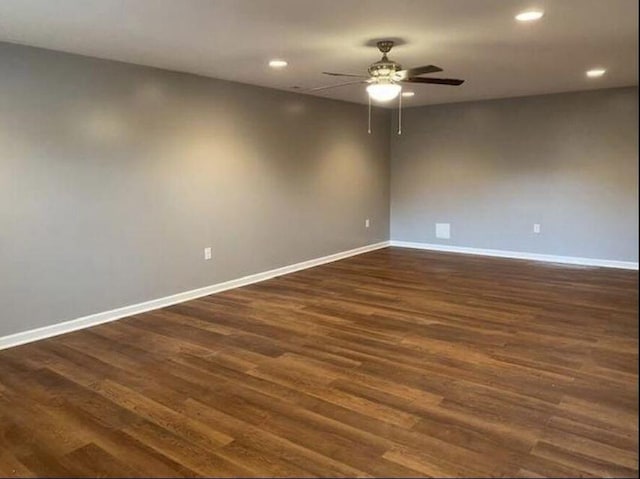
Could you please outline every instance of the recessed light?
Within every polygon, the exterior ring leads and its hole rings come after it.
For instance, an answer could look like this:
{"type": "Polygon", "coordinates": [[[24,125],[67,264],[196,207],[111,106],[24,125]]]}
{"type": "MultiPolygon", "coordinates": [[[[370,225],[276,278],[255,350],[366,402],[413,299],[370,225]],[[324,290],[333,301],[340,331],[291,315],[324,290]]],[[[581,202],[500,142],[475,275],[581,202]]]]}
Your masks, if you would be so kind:
{"type": "Polygon", "coordinates": [[[404,97],[413,97],[415,94],[415,92],[411,91],[406,91],[402,93],[403,98],[404,97]]]}
{"type": "Polygon", "coordinates": [[[275,59],[270,61],[269,62],[269,66],[272,68],[283,68],[287,66],[289,64],[284,60],[279,59],[275,59]]]}
{"type": "Polygon", "coordinates": [[[538,20],[542,18],[544,14],[542,11],[535,10],[532,10],[528,11],[522,12],[515,16],[515,19],[521,22],[527,22],[534,21],[538,20]]]}
{"type": "Polygon", "coordinates": [[[591,78],[595,78],[603,76],[606,72],[606,70],[601,68],[597,68],[599,69],[593,69],[586,71],[586,75],[591,78]]]}

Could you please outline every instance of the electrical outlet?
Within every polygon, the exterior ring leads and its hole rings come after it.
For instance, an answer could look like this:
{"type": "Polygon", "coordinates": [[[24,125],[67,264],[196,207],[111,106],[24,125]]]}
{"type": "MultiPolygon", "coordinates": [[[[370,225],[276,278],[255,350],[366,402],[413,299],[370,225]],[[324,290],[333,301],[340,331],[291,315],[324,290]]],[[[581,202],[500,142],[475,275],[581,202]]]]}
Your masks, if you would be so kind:
{"type": "Polygon", "coordinates": [[[539,224],[534,224],[533,227],[533,233],[536,234],[540,234],[541,232],[541,225],[539,224]]]}
{"type": "Polygon", "coordinates": [[[436,223],[435,226],[435,234],[436,238],[446,239],[450,239],[451,236],[450,231],[450,224],[448,223],[436,223]]]}
{"type": "Polygon", "coordinates": [[[367,218],[365,221],[365,227],[368,228],[370,227],[370,220],[367,218]]]}
{"type": "Polygon", "coordinates": [[[212,258],[212,249],[211,247],[208,247],[204,248],[204,259],[207,260],[211,260],[212,258]]]}

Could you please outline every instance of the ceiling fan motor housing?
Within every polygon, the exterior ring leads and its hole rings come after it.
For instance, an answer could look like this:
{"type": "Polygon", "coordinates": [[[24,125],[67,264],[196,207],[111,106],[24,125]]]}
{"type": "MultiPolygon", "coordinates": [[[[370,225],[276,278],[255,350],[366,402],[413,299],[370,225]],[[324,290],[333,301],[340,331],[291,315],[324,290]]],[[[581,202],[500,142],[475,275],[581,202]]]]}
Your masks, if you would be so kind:
{"type": "Polygon", "coordinates": [[[388,60],[385,55],[380,61],[374,63],[368,68],[368,72],[371,77],[380,79],[384,79],[386,78],[391,79],[396,72],[402,69],[401,65],[391,60],[388,60]]]}

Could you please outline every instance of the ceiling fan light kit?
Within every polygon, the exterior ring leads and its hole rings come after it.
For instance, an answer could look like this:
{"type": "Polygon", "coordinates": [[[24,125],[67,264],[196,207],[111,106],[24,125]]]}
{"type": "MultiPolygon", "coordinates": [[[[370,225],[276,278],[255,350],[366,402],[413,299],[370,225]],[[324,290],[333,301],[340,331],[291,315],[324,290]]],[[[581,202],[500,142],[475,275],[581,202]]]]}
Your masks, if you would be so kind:
{"type": "Polygon", "coordinates": [[[402,89],[402,88],[399,84],[391,82],[382,82],[378,83],[373,83],[369,85],[366,89],[368,94],[373,100],[381,102],[387,102],[394,99],[398,96],[402,89]]]}
{"type": "MultiPolygon", "coordinates": [[[[444,71],[439,66],[427,65],[403,70],[401,65],[387,57],[395,42],[389,40],[377,41],[377,46],[382,54],[382,58],[370,65],[367,71],[368,76],[363,75],[327,72],[322,72],[327,75],[344,77],[357,78],[359,80],[351,80],[345,83],[311,89],[307,91],[319,91],[354,84],[369,84],[366,88],[369,100],[369,117],[371,109],[371,100],[382,102],[388,102],[399,96],[402,90],[401,83],[430,84],[457,86],[463,84],[465,80],[442,78],[422,77],[422,75],[444,71]]],[[[399,117],[399,125],[398,134],[400,134],[401,117],[399,117]]],[[[398,109],[401,116],[401,98],[398,109]]],[[[369,118],[369,133],[371,132],[369,118]]]]}

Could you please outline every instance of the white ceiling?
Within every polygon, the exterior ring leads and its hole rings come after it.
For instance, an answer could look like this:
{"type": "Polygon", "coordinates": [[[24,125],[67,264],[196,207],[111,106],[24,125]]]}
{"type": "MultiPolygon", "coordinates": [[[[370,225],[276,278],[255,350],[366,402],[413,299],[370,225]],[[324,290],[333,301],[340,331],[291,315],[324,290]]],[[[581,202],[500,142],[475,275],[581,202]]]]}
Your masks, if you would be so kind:
{"type": "MultiPolygon", "coordinates": [[[[445,70],[439,76],[466,79],[464,86],[415,85],[416,96],[404,102],[406,106],[630,85],[638,85],[638,0],[0,0],[0,40],[187,72],[280,89],[317,87],[343,81],[320,74],[324,70],[359,73],[380,56],[376,48],[368,45],[374,39],[399,38],[405,43],[392,51],[391,58],[408,67],[434,63],[445,70]],[[513,15],[534,6],[546,11],[542,20],[527,25],[516,22],[513,15]],[[607,67],[607,75],[598,79],[586,79],[585,70],[597,66],[607,67]],[[285,58],[290,66],[280,72],[267,68],[268,59],[285,58]]],[[[316,95],[365,103],[364,85],[355,85],[324,91],[316,95]]]]}

